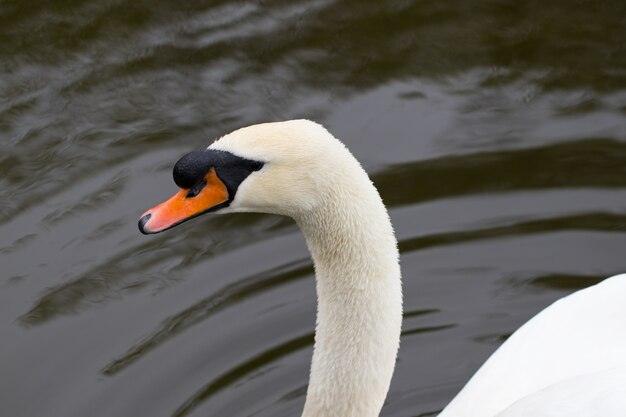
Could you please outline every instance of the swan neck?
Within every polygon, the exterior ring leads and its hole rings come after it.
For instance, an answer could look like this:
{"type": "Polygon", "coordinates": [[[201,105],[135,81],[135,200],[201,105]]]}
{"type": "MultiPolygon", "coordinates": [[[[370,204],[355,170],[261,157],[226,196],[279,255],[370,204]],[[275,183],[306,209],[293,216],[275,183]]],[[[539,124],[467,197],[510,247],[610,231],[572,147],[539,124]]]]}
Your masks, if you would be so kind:
{"type": "Polygon", "coordinates": [[[377,192],[366,176],[364,181],[354,181],[350,193],[335,194],[305,217],[296,219],[303,231],[315,265],[318,303],[315,344],[310,377],[303,417],[377,417],[388,391],[398,350],[402,317],[402,296],[397,244],[387,212],[377,192]]]}

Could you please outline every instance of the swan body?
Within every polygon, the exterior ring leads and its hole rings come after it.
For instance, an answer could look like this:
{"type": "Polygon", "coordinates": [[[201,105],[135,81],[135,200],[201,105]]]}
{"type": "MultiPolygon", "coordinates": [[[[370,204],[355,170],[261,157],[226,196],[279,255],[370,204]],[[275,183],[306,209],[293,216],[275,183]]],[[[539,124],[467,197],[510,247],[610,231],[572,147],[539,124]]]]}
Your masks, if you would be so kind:
{"type": "MultiPolygon", "coordinates": [[[[318,302],[315,344],[303,417],[375,417],[379,415],[389,388],[399,345],[402,317],[401,277],[397,244],[389,217],[380,197],[364,170],[344,145],[318,124],[304,119],[284,122],[260,124],[237,130],[217,140],[205,150],[193,152],[182,157],[174,168],[174,180],[181,189],[174,196],[144,213],[138,224],[143,233],[158,233],[206,212],[226,213],[241,212],[273,213],[292,217],[301,228],[314,261],[318,302]]],[[[625,308],[621,299],[626,293],[626,274],[565,298],[545,310],[521,328],[491,357],[439,417],[516,417],[526,415],[542,417],[574,416],[560,413],[558,404],[574,398],[587,405],[605,399],[609,407],[622,407],[615,385],[624,378],[626,361],[625,308]],[[585,390],[587,378],[598,381],[593,390],[585,390]],[[588,396],[577,394],[582,389],[588,396]]],[[[607,412],[601,417],[615,417],[607,412]]]]}
{"type": "Polygon", "coordinates": [[[626,289],[626,273],[605,280],[598,284],[576,292],[555,302],[522,326],[490,357],[439,416],[447,417],[494,416],[500,417],[535,416],[565,417],[578,415],[571,412],[574,404],[578,410],[586,410],[585,417],[626,416],[626,395],[621,397],[621,406],[617,407],[615,392],[626,393],[626,289]],[[595,405],[604,402],[613,405],[614,415],[595,405]]]}
{"type": "Polygon", "coordinates": [[[626,410],[626,367],[622,366],[569,378],[535,392],[515,402],[502,412],[497,414],[497,417],[588,417],[624,417],[626,410]]]}

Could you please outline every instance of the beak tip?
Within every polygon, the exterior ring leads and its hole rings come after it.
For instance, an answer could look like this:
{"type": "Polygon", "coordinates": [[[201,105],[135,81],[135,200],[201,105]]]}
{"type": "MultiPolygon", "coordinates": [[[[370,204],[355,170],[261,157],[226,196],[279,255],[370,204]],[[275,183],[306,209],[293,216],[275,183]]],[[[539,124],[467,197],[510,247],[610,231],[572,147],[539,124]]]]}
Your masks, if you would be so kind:
{"type": "Polygon", "coordinates": [[[153,214],[148,213],[141,217],[138,223],[138,227],[141,233],[147,235],[147,234],[151,234],[152,232],[148,230],[146,230],[145,226],[148,221],[149,221],[152,215],[153,214]]]}

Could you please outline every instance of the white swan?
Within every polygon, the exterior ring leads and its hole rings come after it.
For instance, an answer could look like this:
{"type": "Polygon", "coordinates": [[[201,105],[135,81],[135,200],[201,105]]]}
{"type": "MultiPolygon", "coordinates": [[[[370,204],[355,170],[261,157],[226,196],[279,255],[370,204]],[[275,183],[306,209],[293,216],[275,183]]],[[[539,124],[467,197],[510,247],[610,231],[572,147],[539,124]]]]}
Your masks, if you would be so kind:
{"type": "MultiPolygon", "coordinates": [[[[201,151],[192,152],[179,160],[174,168],[174,180],[181,189],[175,196],[143,214],[138,225],[143,233],[157,233],[203,213],[259,212],[291,216],[302,229],[315,264],[318,304],[315,344],[303,417],[375,417],[379,415],[389,388],[399,345],[402,316],[401,282],[396,239],[385,207],[367,175],[345,146],[318,124],[304,120],[250,126],[228,134],[201,151]]],[[[626,276],[618,276],[561,300],[545,310],[521,328],[490,358],[440,416],[445,417],[465,417],[572,416],[571,410],[586,407],[585,417],[626,417],[626,276]],[[609,405],[596,414],[598,403],[609,405]],[[559,406],[565,400],[569,408],[559,406]]]]}

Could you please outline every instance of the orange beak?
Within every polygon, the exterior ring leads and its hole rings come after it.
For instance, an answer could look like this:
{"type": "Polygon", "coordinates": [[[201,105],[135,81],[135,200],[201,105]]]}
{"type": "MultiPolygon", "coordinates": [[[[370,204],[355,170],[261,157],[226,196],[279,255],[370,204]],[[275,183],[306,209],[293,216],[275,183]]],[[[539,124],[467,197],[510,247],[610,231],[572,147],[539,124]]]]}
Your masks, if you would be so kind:
{"type": "Polygon", "coordinates": [[[216,173],[214,168],[211,168],[204,179],[206,185],[194,196],[189,196],[190,189],[182,189],[166,201],[150,209],[143,214],[139,221],[139,228],[142,233],[147,234],[151,234],[161,232],[211,210],[228,201],[229,195],[226,185],[220,180],[216,173]]]}

